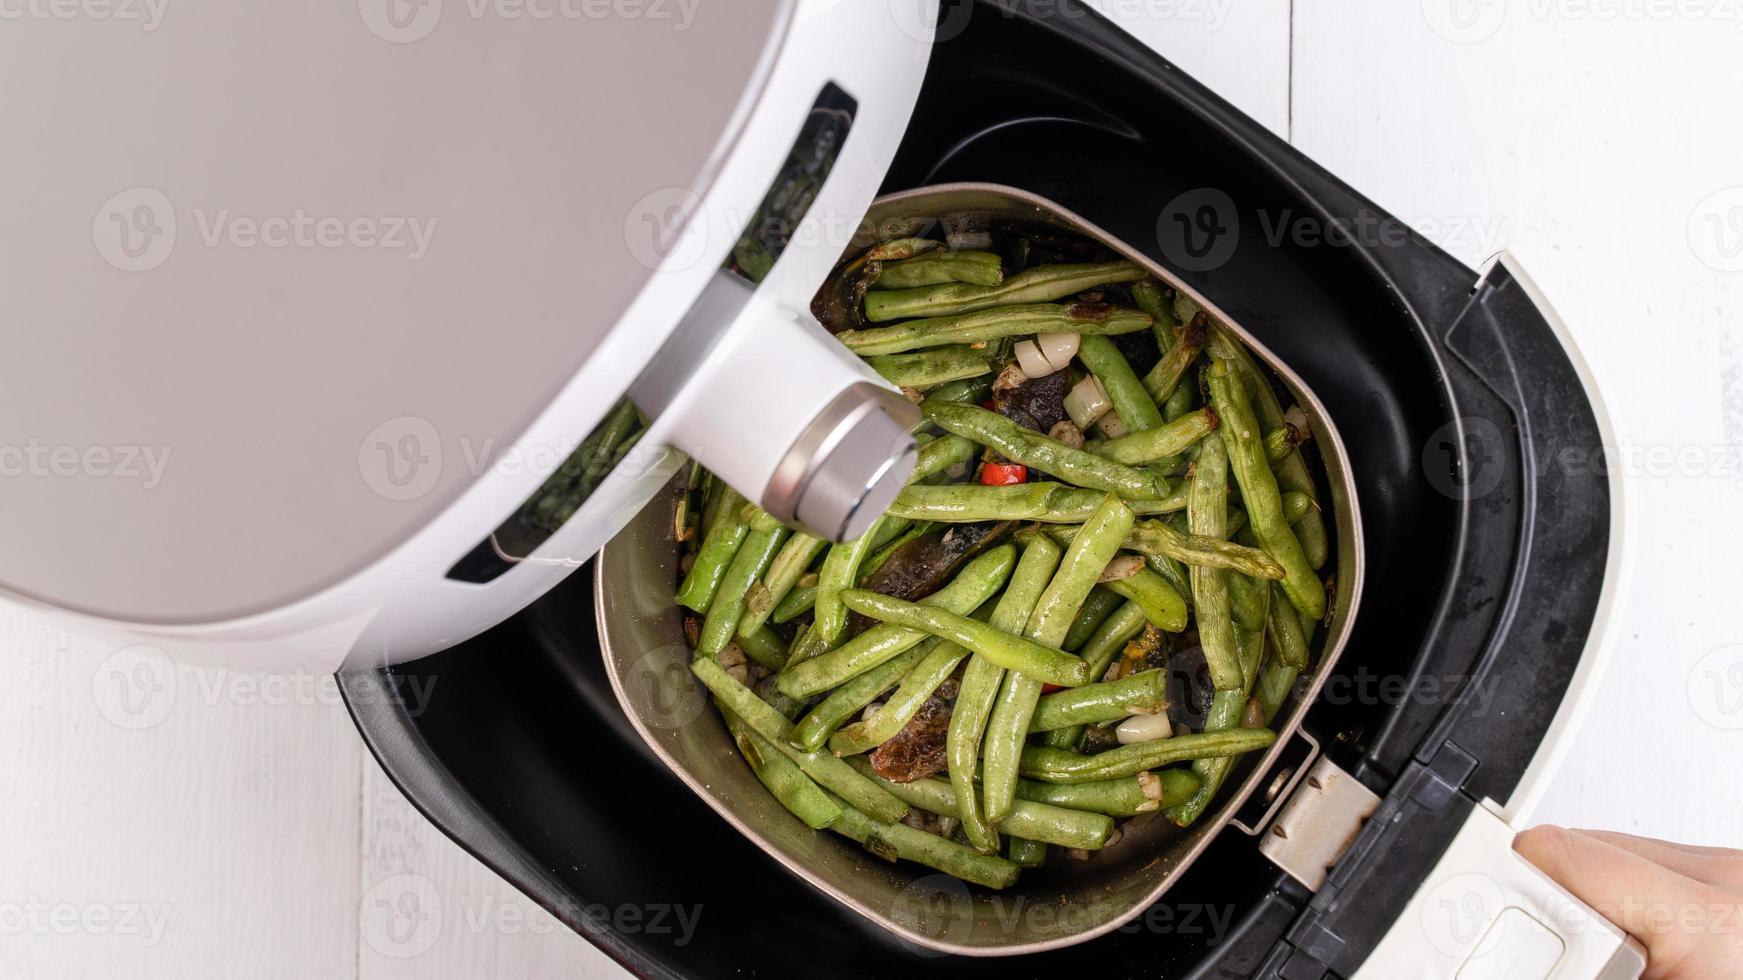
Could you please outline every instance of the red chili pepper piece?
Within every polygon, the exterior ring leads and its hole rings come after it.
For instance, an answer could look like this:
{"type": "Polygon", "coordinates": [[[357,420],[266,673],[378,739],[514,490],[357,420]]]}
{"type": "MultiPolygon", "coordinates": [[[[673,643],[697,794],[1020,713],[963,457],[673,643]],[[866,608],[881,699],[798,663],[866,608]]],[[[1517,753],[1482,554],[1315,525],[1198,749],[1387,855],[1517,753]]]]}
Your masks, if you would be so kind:
{"type": "Polygon", "coordinates": [[[1021,464],[988,462],[982,465],[978,480],[982,485],[993,486],[1015,485],[1025,483],[1027,478],[1027,467],[1021,464]]]}

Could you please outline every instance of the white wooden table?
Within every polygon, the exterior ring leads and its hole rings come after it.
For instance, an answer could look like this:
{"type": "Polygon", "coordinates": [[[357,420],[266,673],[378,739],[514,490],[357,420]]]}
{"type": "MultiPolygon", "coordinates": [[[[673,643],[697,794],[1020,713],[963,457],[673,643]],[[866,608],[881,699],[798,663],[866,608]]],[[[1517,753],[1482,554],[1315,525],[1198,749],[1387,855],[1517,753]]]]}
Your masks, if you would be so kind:
{"type": "MultiPolygon", "coordinates": [[[[1181,66],[1471,264],[1511,244],[1573,328],[1614,412],[1630,499],[1631,582],[1620,619],[1618,654],[1577,743],[1548,792],[1542,819],[1737,846],[1736,815],[1743,805],[1743,524],[1737,516],[1743,475],[1743,137],[1735,102],[1743,86],[1743,26],[1720,0],[1661,7],[1643,0],[1413,0],[1366,4],[1309,0],[1099,0],[1098,5],[1181,66]]],[[[186,666],[164,675],[10,607],[0,612],[0,977],[559,977],[616,975],[619,969],[437,833],[401,799],[364,750],[331,687],[312,676],[259,680],[186,666]],[[441,911],[409,934],[387,928],[382,903],[418,901],[441,911]],[[143,681],[121,688],[118,668],[143,681]]]]}

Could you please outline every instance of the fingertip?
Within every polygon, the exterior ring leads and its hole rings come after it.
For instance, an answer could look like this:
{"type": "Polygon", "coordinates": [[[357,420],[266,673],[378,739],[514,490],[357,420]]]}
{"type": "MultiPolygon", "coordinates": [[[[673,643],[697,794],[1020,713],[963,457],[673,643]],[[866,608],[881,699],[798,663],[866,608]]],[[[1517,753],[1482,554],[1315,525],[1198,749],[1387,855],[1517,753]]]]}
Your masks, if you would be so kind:
{"type": "Polygon", "coordinates": [[[1565,828],[1551,824],[1543,824],[1525,830],[1516,835],[1513,842],[1513,849],[1551,877],[1557,877],[1557,872],[1566,867],[1574,845],[1571,832],[1565,828]]]}

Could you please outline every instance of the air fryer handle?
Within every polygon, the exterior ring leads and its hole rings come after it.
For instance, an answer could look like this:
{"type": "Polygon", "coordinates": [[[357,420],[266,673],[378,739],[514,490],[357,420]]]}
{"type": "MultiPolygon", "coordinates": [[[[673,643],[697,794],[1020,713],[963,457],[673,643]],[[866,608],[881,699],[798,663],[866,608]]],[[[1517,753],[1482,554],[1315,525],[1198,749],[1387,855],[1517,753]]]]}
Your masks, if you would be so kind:
{"type": "Polygon", "coordinates": [[[1647,956],[1639,943],[1536,868],[1511,848],[1517,832],[1489,800],[1473,808],[1464,826],[1388,932],[1355,975],[1356,980],[1395,980],[1402,977],[1439,978],[1532,978],[1536,980],[1635,980],[1645,969],[1647,956]]]}
{"type": "Polygon", "coordinates": [[[781,301],[782,290],[757,289],[728,271],[721,271],[653,363],[631,388],[630,398],[651,417],[661,439],[686,453],[780,520],[835,542],[857,538],[889,505],[915,468],[918,447],[911,433],[919,411],[830,336],[809,312],[781,301]]]}

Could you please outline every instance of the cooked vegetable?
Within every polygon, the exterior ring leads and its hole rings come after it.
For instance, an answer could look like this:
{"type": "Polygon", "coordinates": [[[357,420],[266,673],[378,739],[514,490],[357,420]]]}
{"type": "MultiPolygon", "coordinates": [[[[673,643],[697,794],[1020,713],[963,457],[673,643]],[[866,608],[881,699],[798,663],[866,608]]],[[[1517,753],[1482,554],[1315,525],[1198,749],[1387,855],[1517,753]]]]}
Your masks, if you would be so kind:
{"type": "MultiPolygon", "coordinates": [[[[808,827],[834,829],[885,860],[912,860],[989,888],[1005,888],[1057,846],[1086,861],[1118,835],[1116,821],[1151,811],[1188,825],[1213,806],[1238,757],[1274,742],[1268,726],[1309,664],[1326,534],[1305,452],[1306,413],[1280,404],[1272,381],[1227,329],[1189,299],[1065,235],[1007,240],[1005,230],[957,229],[948,251],[920,237],[883,244],[849,260],[812,306],[847,346],[922,405],[919,461],[908,485],[864,537],[841,545],[789,532],[712,476],[693,468],[674,531],[691,551],[679,595],[696,659],[691,669],[711,693],[746,763],[775,799],[808,827]]],[[[628,429],[613,439],[614,456],[636,438],[628,429]]]]}
{"type": "Polygon", "coordinates": [[[990,447],[1008,459],[1068,480],[1080,486],[1109,491],[1131,499],[1157,499],[1167,495],[1166,483],[1152,474],[1113,462],[1082,450],[1074,449],[1038,433],[1027,430],[990,411],[963,405],[938,403],[929,400],[921,405],[925,417],[946,430],[990,447]]]}
{"type": "Polygon", "coordinates": [[[1082,303],[1065,305],[1043,304],[1004,307],[956,316],[944,316],[912,321],[895,326],[841,331],[835,337],[861,357],[949,345],[982,343],[1009,337],[1023,337],[1041,332],[1068,332],[1078,334],[1119,334],[1147,329],[1152,319],[1141,311],[1082,303]]]}
{"type": "Polygon", "coordinates": [[[955,284],[878,292],[867,295],[865,303],[865,319],[874,323],[906,318],[948,316],[1013,305],[1043,303],[1063,298],[1096,286],[1134,281],[1147,275],[1142,268],[1132,263],[1122,261],[1096,264],[1067,264],[1036,267],[1006,278],[995,286],[955,284]]]}

